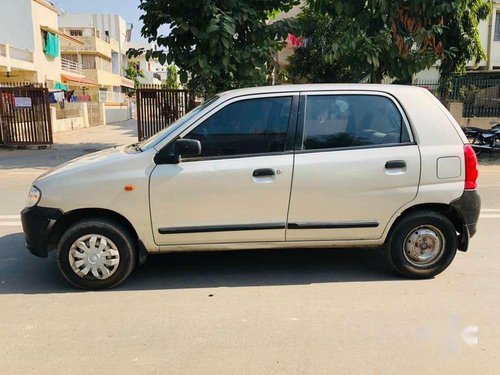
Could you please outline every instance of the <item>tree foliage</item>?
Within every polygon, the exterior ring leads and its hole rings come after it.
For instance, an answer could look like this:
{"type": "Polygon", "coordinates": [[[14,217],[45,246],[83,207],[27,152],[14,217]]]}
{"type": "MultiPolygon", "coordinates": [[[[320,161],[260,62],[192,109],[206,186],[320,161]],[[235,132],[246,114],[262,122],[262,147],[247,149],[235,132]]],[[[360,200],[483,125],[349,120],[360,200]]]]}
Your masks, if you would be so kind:
{"type": "MultiPolygon", "coordinates": [[[[312,43],[321,45],[323,56],[323,63],[331,67],[349,67],[352,71],[352,78],[355,79],[365,73],[369,74],[372,81],[379,82],[385,75],[404,81],[411,80],[412,75],[437,63],[442,77],[446,79],[455,73],[464,71],[467,61],[480,61],[484,56],[479,37],[478,25],[480,20],[486,19],[491,9],[491,1],[479,0],[332,0],[309,0],[310,14],[323,20],[322,25],[323,40],[319,43],[317,32],[302,35],[311,38],[312,43]]],[[[303,31],[308,32],[307,26],[303,31]]]]}
{"type": "MultiPolygon", "coordinates": [[[[276,11],[286,11],[298,4],[299,0],[169,0],[141,0],[139,7],[145,12],[141,17],[143,22],[142,35],[158,46],[157,50],[146,51],[147,58],[157,58],[160,63],[177,64],[182,84],[189,81],[189,86],[197,91],[205,94],[236,87],[265,83],[266,71],[272,58],[272,53],[283,46],[283,41],[290,29],[290,20],[283,20],[271,23],[267,22],[276,11]],[[169,33],[160,33],[165,24],[169,27],[169,33]]],[[[144,52],[137,49],[132,55],[144,52]]]]}
{"type": "Polygon", "coordinates": [[[125,74],[126,78],[131,80],[135,82],[134,83],[136,89],[140,83],[139,78],[143,78],[144,76],[144,72],[139,68],[139,64],[138,63],[133,61],[129,61],[127,65],[127,67],[125,67],[125,74]]]}
{"type": "Polygon", "coordinates": [[[354,81],[363,76],[362,72],[357,72],[355,67],[340,63],[340,61],[326,61],[325,55],[330,49],[333,42],[328,35],[335,34],[336,29],[334,19],[329,15],[315,12],[305,8],[297,18],[296,26],[298,35],[304,35],[304,46],[295,48],[294,53],[289,57],[287,71],[288,77],[293,82],[316,83],[339,82],[349,82],[354,81]]]}
{"type": "Polygon", "coordinates": [[[178,75],[178,69],[174,64],[167,66],[166,71],[166,78],[164,84],[168,89],[177,89],[179,88],[178,75]]]}

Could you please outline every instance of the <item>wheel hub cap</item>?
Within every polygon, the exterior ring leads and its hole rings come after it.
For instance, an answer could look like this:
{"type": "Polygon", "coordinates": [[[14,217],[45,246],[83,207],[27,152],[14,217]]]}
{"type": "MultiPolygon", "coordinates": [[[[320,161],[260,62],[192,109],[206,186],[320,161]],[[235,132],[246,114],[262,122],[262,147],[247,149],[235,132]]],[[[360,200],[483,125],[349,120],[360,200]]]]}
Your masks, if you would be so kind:
{"type": "Polygon", "coordinates": [[[442,257],[444,250],[444,245],[445,243],[443,234],[438,228],[428,225],[421,226],[414,229],[408,234],[405,240],[404,253],[406,260],[413,265],[419,267],[428,266],[434,264],[442,257]]]}
{"type": "Polygon", "coordinates": [[[87,278],[103,280],[108,278],[116,272],[120,261],[120,257],[119,252],[115,244],[108,238],[102,235],[96,234],[90,234],[78,238],[72,245],[69,252],[69,262],[72,269],[77,275],[83,278],[87,278]]]}

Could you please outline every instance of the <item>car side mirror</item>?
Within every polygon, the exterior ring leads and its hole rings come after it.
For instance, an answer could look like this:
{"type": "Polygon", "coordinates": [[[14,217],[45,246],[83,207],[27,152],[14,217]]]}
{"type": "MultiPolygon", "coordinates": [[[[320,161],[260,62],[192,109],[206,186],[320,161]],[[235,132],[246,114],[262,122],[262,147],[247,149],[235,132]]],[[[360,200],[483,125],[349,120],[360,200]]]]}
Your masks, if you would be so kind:
{"type": "Polygon", "coordinates": [[[155,156],[154,161],[157,165],[162,164],[178,164],[180,161],[180,157],[192,157],[201,155],[202,150],[200,141],[196,140],[188,139],[177,139],[174,143],[164,148],[158,152],[155,156]]]}
{"type": "Polygon", "coordinates": [[[189,139],[177,139],[173,145],[173,155],[180,157],[192,157],[201,155],[202,149],[201,144],[199,140],[189,139]]]}

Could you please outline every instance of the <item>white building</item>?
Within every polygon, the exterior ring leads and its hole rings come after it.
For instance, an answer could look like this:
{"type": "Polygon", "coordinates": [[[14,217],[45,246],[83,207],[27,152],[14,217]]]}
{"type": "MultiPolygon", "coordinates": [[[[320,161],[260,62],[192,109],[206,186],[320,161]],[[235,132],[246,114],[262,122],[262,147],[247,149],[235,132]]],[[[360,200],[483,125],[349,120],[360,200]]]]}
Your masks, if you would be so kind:
{"type": "MultiPolygon", "coordinates": [[[[65,71],[59,52],[55,57],[44,52],[47,33],[58,36],[59,40],[78,45],[79,41],[59,31],[58,26],[58,11],[50,2],[43,0],[0,0],[0,82],[4,83],[21,82],[28,82],[45,84],[50,88],[62,80],[62,75],[65,71]]],[[[77,76],[84,77],[76,73],[66,72],[77,76]]]]}
{"type": "MultiPolygon", "coordinates": [[[[145,53],[139,56],[127,59],[126,66],[130,62],[137,64],[137,67],[144,73],[144,77],[137,78],[141,84],[161,84],[165,79],[164,75],[166,74],[165,70],[165,66],[162,66],[158,61],[154,59],[146,60],[145,53]]],[[[130,49],[138,49],[143,48],[144,50],[153,49],[153,45],[146,43],[129,42],[125,44],[125,48],[127,52],[130,49]]]]}
{"type": "Polygon", "coordinates": [[[61,31],[83,42],[85,46],[79,46],[69,43],[63,43],[61,47],[63,57],[81,66],[87,79],[93,82],[103,91],[118,93],[134,87],[133,81],[125,78],[126,54],[127,49],[126,43],[130,42],[132,27],[120,15],[90,14],[74,14],[64,13],[59,16],[59,27],[61,31]]]}

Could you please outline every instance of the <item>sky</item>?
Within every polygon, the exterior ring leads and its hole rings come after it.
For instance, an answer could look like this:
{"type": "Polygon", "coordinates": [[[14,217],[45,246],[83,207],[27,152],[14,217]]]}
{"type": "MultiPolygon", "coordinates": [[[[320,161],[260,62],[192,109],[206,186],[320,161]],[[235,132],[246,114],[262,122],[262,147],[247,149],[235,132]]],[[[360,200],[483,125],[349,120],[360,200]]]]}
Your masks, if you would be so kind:
{"type": "Polygon", "coordinates": [[[132,41],[140,42],[146,40],[139,35],[143,23],[138,19],[142,13],[138,8],[140,1],[138,0],[50,0],[54,5],[68,13],[90,13],[113,14],[118,14],[122,16],[127,23],[132,23],[134,26],[132,37],[132,41]]]}

